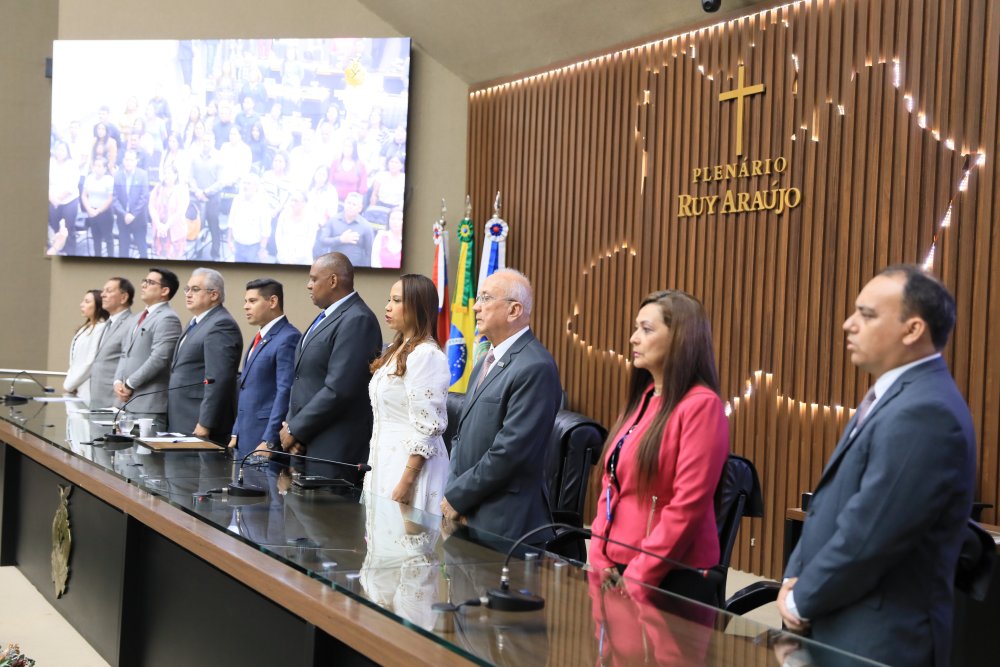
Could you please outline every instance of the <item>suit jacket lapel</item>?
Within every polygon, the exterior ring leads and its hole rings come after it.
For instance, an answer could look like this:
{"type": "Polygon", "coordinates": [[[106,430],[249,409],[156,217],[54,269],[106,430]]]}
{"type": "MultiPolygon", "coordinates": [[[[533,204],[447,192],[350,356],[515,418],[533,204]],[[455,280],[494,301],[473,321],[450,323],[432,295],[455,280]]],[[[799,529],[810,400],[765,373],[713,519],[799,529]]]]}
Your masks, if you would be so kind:
{"type": "Polygon", "coordinates": [[[264,346],[281,330],[287,320],[278,323],[273,327],[269,331],[267,335],[262,337],[256,348],[249,349],[244,364],[243,372],[241,376],[241,387],[244,384],[249,371],[255,361],[263,351],[264,346]]]}
{"type": "Polygon", "coordinates": [[[146,327],[150,326],[154,319],[158,317],[160,313],[170,306],[165,304],[149,312],[141,325],[137,323],[132,329],[130,333],[129,346],[128,345],[129,351],[140,336],[140,334],[146,327]]]}
{"type": "Polygon", "coordinates": [[[112,322],[109,320],[103,330],[97,346],[98,353],[102,349],[104,342],[110,338],[114,334],[124,321],[128,320],[130,313],[127,312],[120,316],[116,321],[112,322]]]}
{"type": "MultiPolygon", "coordinates": [[[[487,376],[479,386],[474,388],[470,398],[466,400],[460,420],[460,424],[485,389],[500,376],[503,371],[515,361],[517,355],[534,337],[529,330],[516,341],[509,350],[506,357],[496,361],[487,376]]],[[[486,358],[477,363],[470,378],[472,382],[477,382],[481,367],[486,358]]]]}
{"type": "Polygon", "coordinates": [[[311,333],[304,335],[297,350],[296,368],[306,347],[310,344],[327,328],[344,314],[355,302],[360,297],[355,293],[344,303],[339,307],[330,315],[324,318],[315,328],[311,333]]]}
{"type": "Polygon", "coordinates": [[[180,343],[187,338],[189,334],[193,335],[201,332],[204,325],[218,313],[222,311],[223,307],[221,305],[212,309],[212,310],[205,314],[204,318],[192,329],[189,324],[182,333],[182,334],[178,340],[178,348],[179,350],[180,343]]]}
{"type": "Polygon", "coordinates": [[[820,487],[826,479],[832,475],[833,471],[858,437],[877,418],[879,411],[891,402],[915,379],[928,372],[935,372],[939,363],[944,363],[940,358],[920,365],[907,371],[895,381],[872,408],[862,424],[856,428],[858,417],[856,412],[848,423],[846,428],[823,471],[816,488],[820,487]]]}

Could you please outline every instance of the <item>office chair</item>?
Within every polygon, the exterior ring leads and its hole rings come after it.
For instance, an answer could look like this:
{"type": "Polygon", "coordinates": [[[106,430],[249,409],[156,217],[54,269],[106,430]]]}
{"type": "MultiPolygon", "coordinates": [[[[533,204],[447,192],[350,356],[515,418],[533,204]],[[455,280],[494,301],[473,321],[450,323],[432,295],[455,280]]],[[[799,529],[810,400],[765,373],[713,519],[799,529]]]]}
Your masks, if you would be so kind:
{"type": "Polygon", "coordinates": [[[463,393],[449,392],[446,401],[446,409],[448,420],[448,424],[445,431],[442,435],[447,450],[450,456],[452,444],[452,440],[457,430],[459,420],[464,402],[465,394],[463,393]]]}
{"type": "MultiPolygon", "coordinates": [[[[554,521],[580,528],[584,525],[584,511],[592,468],[600,458],[607,432],[601,424],[581,414],[567,410],[559,410],[555,420],[545,463],[545,474],[548,481],[549,501],[554,521]]],[[[581,562],[586,562],[585,538],[578,533],[558,530],[555,538],[547,543],[547,550],[567,558],[581,562]]]]}
{"type": "Polygon", "coordinates": [[[728,610],[729,601],[722,602],[725,598],[725,590],[731,557],[742,518],[747,517],[762,517],[764,509],[761,488],[758,475],[754,465],[750,460],[731,453],[727,459],[715,495],[715,509],[720,549],[720,562],[709,570],[709,578],[717,585],[717,596],[722,608],[728,610]]]}
{"type": "MultiPolygon", "coordinates": [[[[995,562],[997,558],[996,551],[997,547],[991,535],[982,528],[972,519],[967,519],[967,529],[964,534],[955,576],[955,589],[972,599],[981,602],[985,600],[989,591],[995,562]]],[[[773,581],[759,581],[738,591],[726,601],[725,610],[735,614],[742,615],[776,600],[781,584],[773,581]]]]}

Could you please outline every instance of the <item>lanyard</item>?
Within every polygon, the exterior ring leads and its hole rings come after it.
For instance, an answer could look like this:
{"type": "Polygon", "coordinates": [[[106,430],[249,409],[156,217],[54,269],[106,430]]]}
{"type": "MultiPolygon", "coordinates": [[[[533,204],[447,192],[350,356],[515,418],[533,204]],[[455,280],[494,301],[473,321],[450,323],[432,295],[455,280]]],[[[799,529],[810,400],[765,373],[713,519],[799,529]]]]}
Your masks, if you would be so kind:
{"type": "Polygon", "coordinates": [[[616,490],[620,492],[621,488],[617,475],[617,469],[621,452],[626,440],[637,427],[643,416],[648,406],[652,393],[648,393],[645,397],[636,417],[629,429],[618,441],[608,458],[607,469],[610,483],[607,485],[605,497],[606,503],[606,517],[608,525],[608,534],[610,531],[610,524],[613,518],[611,502],[611,484],[615,486],[616,490]]]}

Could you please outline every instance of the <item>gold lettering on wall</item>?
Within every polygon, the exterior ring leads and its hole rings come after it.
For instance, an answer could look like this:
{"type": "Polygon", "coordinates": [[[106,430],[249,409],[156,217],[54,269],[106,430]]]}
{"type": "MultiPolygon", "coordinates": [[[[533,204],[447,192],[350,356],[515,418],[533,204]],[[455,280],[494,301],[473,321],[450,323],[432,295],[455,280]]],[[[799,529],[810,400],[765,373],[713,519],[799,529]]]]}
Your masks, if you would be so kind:
{"type": "MultiPolygon", "coordinates": [[[[691,183],[695,185],[710,183],[735,182],[744,179],[771,177],[786,173],[789,167],[789,160],[783,156],[761,159],[750,159],[743,157],[744,98],[766,92],[764,83],[747,85],[745,81],[745,66],[741,62],[738,67],[736,88],[719,95],[719,102],[737,100],[735,139],[737,160],[729,163],[699,166],[691,169],[691,183]]],[[[763,211],[770,211],[778,215],[797,207],[802,201],[802,191],[795,187],[774,187],[773,179],[764,183],[770,187],[746,190],[732,189],[709,195],[679,194],[677,202],[677,217],[682,218],[716,214],[727,215],[763,211]]]]}
{"type": "MultiPolygon", "coordinates": [[[[770,211],[778,215],[797,207],[802,201],[802,191],[795,187],[774,187],[761,190],[740,191],[728,190],[718,195],[678,194],[677,218],[694,217],[719,213],[723,215],[761,211],[770,211]]],[[[692,168],[692,183],[726,182],[755,177],[772,176],[785,173],[789,165],[787,158],[781,156],[762,160],[745,160],[734,163],[692,168]]]]}

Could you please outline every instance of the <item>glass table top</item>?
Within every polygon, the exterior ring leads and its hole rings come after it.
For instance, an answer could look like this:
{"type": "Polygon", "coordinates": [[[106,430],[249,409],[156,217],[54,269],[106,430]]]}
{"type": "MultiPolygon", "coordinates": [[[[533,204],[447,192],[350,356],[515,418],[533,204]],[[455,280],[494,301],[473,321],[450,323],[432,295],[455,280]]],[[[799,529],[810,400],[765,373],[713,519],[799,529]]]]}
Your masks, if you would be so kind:
{"type": "Polygon", "coordinates": [[[344,485],[311,489],[299,486],[300,471],[292,465],[252,457],[243,464],[244,484],[264,489],[261,497],[240,497],[227,494],[227,485],[236,480],[241,464],[222,452],[153,452],[138,444],[103,446],[99,438],[110,431],[113,415],[82,410],[73,403],[32,403],[0,409],[1,419],[79,457],[275,558],[275,565],[290,566],[442,644],[475,663],[487,665],[777,664],[866,665],[874,663],[630,580],[612,586],[598,573],[547,552],[530,552],[510,559],[510,589],[544,598],[544,607],[537,611],[505,612],[483,606],[489,590],[500,588],[500,573],[513,542],[497,535],[475,534],[433,515],[344,485]]]}

